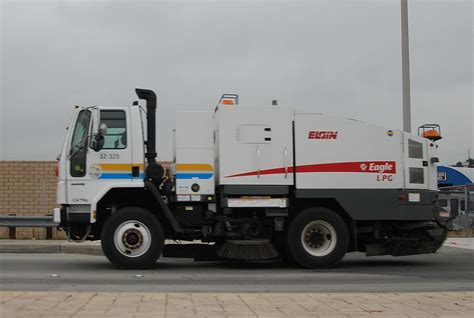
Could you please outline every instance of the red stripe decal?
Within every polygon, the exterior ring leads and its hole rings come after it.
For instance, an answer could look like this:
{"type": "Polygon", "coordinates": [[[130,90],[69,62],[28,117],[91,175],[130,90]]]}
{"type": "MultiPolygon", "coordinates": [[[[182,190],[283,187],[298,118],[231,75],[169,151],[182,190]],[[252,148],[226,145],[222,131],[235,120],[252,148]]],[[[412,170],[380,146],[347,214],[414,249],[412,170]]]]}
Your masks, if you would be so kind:
{"type": "MultiPolygon", "coordinates": [[[[366,173],[375,173],[396,174],[396,161],[365,161],[363,162],[344,162],[334,163],[314,164],[298,166],[296,168],[296,173],[306,173],[329,172],[343,172],[366,173]]],[[[238,174],[227,176],[225,178],[234,177],[254,176],[260,174],[260,175],[281,174],[285,173],[285,167],[280,167],[282,168],[266,169],[267,170],[254,171],[238,174]]],[[[293,167],[288,167],[288,173],[293,173],[293,167]]]]}

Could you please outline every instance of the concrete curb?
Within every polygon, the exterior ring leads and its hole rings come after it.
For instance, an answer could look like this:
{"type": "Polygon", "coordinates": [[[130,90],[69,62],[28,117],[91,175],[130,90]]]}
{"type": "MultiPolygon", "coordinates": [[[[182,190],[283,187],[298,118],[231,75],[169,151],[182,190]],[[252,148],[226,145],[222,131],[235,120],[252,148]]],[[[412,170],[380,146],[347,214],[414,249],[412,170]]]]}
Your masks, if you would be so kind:
{"type": "Polygon", "coordinates": [[[88,241],[80,243],[64,241],[62,240],[0,240],[0,253],[69,253],[76,254],[99,255],[103,255],[100,243],[100,241],[88,241]]]}
{"type": "Polygon", "coordinates": [[[74,242],[65,241],[60,244],[60,253],[86,254],[89,255],[103,255],[103,254],[100,241],[88,241],[80,243],[74,242]]]}
{"type": "MultiPolygon", "coordinates": [[[[80,243],[72,242],[61,240],[20,240],[0,239],[0,253],[62,253],[75,254],[98,255],[103,255],[100,241],[87,241],[80,243]]],[[[465,249],[474,250],[474,238],[448,238],[444,245],[449,247],[453,247],[465,249]]],[[[164,243],[171,244],[175,242],[168,240],[164,243]]],[[[185,244],[194,242],[182,242],[185,244]]]]}

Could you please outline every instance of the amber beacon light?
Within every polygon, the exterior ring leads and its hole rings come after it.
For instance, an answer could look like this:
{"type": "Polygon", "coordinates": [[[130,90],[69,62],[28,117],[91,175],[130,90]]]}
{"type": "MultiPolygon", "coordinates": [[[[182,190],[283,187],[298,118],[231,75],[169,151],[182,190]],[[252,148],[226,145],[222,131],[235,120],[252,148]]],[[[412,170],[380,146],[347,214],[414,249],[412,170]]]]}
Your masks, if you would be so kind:
{"type": "Polygon", "coordinates": [[[442,139],[440,128],[439,124],[425,124],[419,127],[418,128],[418,135],[422,137],[426,138],[430,140],[435,141],[442,139]]]}

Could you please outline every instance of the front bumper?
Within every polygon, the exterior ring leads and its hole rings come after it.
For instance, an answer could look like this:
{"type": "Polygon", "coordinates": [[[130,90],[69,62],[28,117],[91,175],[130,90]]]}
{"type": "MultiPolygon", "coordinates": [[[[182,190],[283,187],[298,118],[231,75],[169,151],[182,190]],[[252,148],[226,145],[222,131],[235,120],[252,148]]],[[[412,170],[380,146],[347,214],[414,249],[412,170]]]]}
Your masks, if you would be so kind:
{"type": "Polygon", "coordinates": [[[59,225],[57,227],[65,228],[69,227],[71,223],[72,224],[90,224],[90,212],[79,212],[71,211],[71,208],[68,206],[61,206],[63,207],[53,209],[53,222],[59,225]]]}

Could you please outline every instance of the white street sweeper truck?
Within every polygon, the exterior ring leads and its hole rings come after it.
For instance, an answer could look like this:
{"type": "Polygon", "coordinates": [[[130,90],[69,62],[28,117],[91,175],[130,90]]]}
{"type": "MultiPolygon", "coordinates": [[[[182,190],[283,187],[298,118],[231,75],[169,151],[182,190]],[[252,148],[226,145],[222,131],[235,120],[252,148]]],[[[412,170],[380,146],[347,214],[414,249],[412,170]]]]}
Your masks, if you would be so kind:
{"type": "Polygon", "coordinates": [[[441,137],[438,125],[422,126],[418,135],[371,125],[355,120],[329,116],[318,113],[301,113],[288,106],[272,105],[263,106],[239,105],[237,95],[224,94],[215,110],[200,112],[177,112],[176,128],[173,132],[174,160],[168,168],[156,162],[155,135],[156,94],[151,90],[136,89],[137,97],[146,101],[146,107],[141,107],[137,101],[127,107],[76,107],[57,166],[59,208],[54,210],[54,219],[73,241],[100,240],[104,253],[113,265],[122,268],[145,268],[155,263],[159,257],[189,257],[198,260],[263,260],[283,258],[306,268],[325,268],[337,265],[347,252],[360,251],[369,256],[380,255],[397,256],[437,252],[445,239],[447,218],[444,210],[437,205],[437,140],[441,137]],[[171,241],[189,241],[189,244],[164,244],[171,241]]]}

